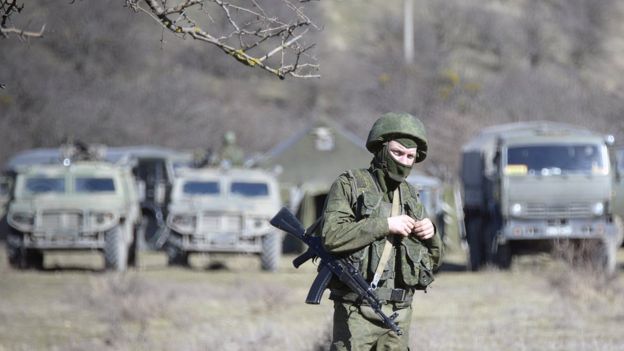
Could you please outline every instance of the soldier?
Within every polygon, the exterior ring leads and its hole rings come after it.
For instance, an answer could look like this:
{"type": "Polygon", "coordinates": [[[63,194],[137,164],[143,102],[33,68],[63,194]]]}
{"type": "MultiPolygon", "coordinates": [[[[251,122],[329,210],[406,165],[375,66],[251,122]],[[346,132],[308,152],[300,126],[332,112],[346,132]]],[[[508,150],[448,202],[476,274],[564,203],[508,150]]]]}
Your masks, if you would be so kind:
{"type": "Polygon", "coordinates": [[[427,152],[427,141],[424,127],[420,120],[407,113],[386,113],[374,123],[365,146],[374,156],[368,169],[354,169],[341,174],[331,187],[326,203],[322,231],[323,243],[326,249],[337,257],[347,257],[362,273],[384,303],[383,310],[387,315],[397,313],[396,321],[404,334],[400,336],[386,327],[370,307],[363,303],[345,286],[335,278],[330,284],[330,299],[334,300],[333,337],[331,350],[407,350],[412,309],[411,304],[415,290],[423,290],[433,279],[433,270],[437,269],[441,261],[442,243],[431,221],[425,217],[424,209],[414,188],[405,181],[414,164],[424,160],[427,152]]]}
{"type": "Polygon", "coordinates": [[[220,162],[226,161],[235,166],[242,166],[244,163],[244,152],[236,143],[236,134],[232,131],[228,131],[224,134],[223,141],[223,145],[220,154],[220,162]]]}

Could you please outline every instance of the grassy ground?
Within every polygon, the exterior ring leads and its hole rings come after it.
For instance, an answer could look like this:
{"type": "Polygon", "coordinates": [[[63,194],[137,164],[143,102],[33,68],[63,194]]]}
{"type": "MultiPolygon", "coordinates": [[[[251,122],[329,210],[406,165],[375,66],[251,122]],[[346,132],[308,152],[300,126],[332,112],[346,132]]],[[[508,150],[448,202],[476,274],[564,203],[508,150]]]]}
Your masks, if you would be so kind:
{"type": "MultiPolygon", "coordinates": [[[[0,248],[0,350],[280,350],[324,350],[327,344],[332,310],[330,301],[324,299],[320,306],[305,305],[304,299],[316,269],[309,263],[297,271],[290,266],[291,256],[284,258],[279,272],[275,274],[260,272],[258,258],[252,256],[192,257],[192,269],[167,268],[163,253],[142,253],[140,268],[124,274],[101,272],[102,258],[96,254],[52,254],[46,256],[44,271],[17,271],[7,267],[4,248],[0,248]]],[[[487,270],[479,273],[442,271],[428,293],[416,295],[414,320],[412,326],[412,349],[443,350],[621,350],[624,344],[621,326],[624,321],[624,282],[621,277],[606,280],[593,273],[570,268],[543,256],[516,261],[510,271],[487,270]]],[[[624,254],[620,252],[620,276],[624,254]]]]}

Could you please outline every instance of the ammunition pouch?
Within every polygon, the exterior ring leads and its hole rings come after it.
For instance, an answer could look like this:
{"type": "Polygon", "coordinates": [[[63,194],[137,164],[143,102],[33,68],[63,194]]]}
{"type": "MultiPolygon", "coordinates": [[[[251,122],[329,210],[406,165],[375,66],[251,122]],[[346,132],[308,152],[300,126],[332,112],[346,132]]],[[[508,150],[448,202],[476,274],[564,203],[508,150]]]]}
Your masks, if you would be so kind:
{"type": "Polygon", "coordinates": [[[414,238],[409,238],[402,241],[399,250],[400,271],[398,275],[399,282],[408,287],[418,290],[426,290],[427,286],[431,284],[434,280],[433,265],[428,249],[414,238]]]}

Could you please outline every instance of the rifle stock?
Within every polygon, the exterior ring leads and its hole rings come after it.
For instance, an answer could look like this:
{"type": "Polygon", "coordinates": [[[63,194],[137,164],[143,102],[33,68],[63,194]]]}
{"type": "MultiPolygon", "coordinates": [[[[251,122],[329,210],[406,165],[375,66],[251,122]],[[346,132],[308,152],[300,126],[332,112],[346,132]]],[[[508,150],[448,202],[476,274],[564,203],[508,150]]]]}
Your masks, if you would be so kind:
{"type": "Polygon", "coordinates": [[[381,309],[382,303],[370,286],[355,267],[343,259],[336,258],[325,250],[320,237],[312,235],[318,228],[321,222],[317,220],[311,227],[306,230],[293,213],[284,207],[269,221],[272,225],[295,237],[308,245],[308,250],[293,260],[293,265],[297,268],[310,259],[316,257],[321,258],[319,272],[312,285],[306,298],[306,304],[319,304],[323,293],[334,275],[354,292],[374,310],[388,328],[392,329],[398,336],[403,334],[395,320],[396,313],[388,317],[381,309]]]}

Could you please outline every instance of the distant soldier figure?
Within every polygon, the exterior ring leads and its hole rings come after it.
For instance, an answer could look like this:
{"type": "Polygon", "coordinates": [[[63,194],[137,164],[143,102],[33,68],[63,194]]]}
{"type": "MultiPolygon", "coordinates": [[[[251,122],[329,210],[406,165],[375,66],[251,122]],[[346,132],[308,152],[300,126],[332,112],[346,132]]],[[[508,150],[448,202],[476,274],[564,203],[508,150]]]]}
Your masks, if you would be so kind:
{"type": "Polygon", "coordinates": [[[404,334],[400,336],[386,327],[370,307],[364,304],[345,286],[334,277],[330,285],[330,299],[334,300],[333,335],[331,350],[408,350],[409,332],[412,315],[411,303],[415,291],[425,289],[433,279],[433,271],[441,264],[442,242],[432,223],[426,216],[415,189],[405,181],[414,164],[424,160],[427,153],[427,141],[424,127],[421,121],[406,113],[386,113],[374,123],[365,145],[374,156],[369,168],[351,170],[340,175],[331,188],[326,201],[322,231],[323,243],[326,249],[337,257],[347,257],[360,271],[384,303],[382,310],[389,316],[397,312],[396,321],[404,334]]]}
{"type": "Polygon", "coordinates": [[[244,163],[244,151],[236,143],[236,134],[232,131],[227,131],[224,135],[223,139],[223,143],[222,147],[220,151],[220,155],[219,163],[228,162],[233,166],[242,166],[244,163]]]}

